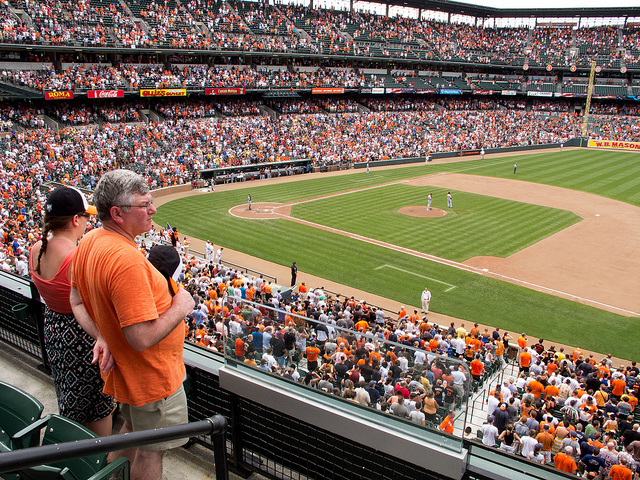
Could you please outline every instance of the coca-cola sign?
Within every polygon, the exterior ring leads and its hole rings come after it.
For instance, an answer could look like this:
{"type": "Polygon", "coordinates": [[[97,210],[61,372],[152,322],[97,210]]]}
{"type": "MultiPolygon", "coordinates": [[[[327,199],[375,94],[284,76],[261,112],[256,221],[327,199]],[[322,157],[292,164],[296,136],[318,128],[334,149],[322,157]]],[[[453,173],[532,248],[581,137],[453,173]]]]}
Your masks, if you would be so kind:
{"type": "Polygon", "coordinates": [[[87,92],[88,98],[120,98],[124,97],[124,90],[90,90],[87,92]]]}

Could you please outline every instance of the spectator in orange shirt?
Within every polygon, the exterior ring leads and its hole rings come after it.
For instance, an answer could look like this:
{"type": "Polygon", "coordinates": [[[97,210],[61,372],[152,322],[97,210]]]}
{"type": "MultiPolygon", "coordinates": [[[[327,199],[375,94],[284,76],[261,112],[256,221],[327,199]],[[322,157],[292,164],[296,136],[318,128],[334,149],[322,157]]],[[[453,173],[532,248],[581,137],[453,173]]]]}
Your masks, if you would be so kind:
{"type": "Polygon", "coordinates": [[[618,457],[620,463],[612,466],[609,472],[609,478],[612,480],[631,480],[633,477],[633,473],[627,466],[628,461],[626,457],[622,456],[618,457]]]}
{"type": "Polygon", "coordinates": [[[575,474],[577,467],[575,460],[573,458],[573,446],[566,446],[563,452],[558,453],[555,457],[554,462],[555,468],[561,471],[566,472],[570,474],[575,474]]]}
{"type": "Polygon", "coordinates": [[[478,353],[470,364],[471,372],[473,379],[477,381],[481,381],[484,369],[484,363],[480,360],[480,356],[478,353]]]}
{"type": "Polygon", "coordinates": [[[580,356],[584,354],[585,353],[581,350],[580,346],[576,347],[572,352],[574,364],[577,361],[580,356]]]}
{"type": "Polygon", "coordinates": [[[550,432],[550,428],[549,424],[544,424],[542,427],[542,432],[537,435],[536,438],[537,441],[542,444],[542,448],[541,452],[545,459],[545,463],[551,462],[551,450],[553,445],[554,437],[550,432]]]}
{"type": "Polygon", "coordinates": [[[556,386],[556,379],[551,379],[549,384],[545,387],[545,398],[552,397],[556,398],[559,393],[559,389],[556,386]]]}
{"type": "Polygon", "coordinates": [[[532,357],[527,348],[526,350],[526,347],[520,355],[519,360],[520,366],[519,370],[519,374],[522,373],[528,374],[530,365],[531,365],[532,357]]]}
{"type": "Polygon", "coordinates": [[[522,333],[520,337],[519,337],[517,341],[518,341],[519,355],[527,346],[527,341],[526,334],[524,333],[522,333]]]}
{"type": "Polygon", "coordinates": [[[450,411],[449,413],[439,425],[439,429],[443,431],[448,434],[453,434],[454,428],[454,411],[450,411]]]}
{"type": "Polygon", "coordinates": [[[307,359],[307,370],[311,372],[315,371],[318,367],[318,355],[322,352],[317,347],[315,341],[312,341],[306,349],[304,353],[307,359]]]}
{"type": "Polygon", "coordinates": [[[246,348],[245,342],[242,340],[246,338],[244,337],[238,337],[235,342],[235,354],[238,359],[244,361],[244,357],[246,348]]]}
{"type": "Polygon", "coordinates": [[[618,402],[626,390],[626,382],[620,376],[611,382],[612,389],[611,390],[611,396],[615,398],[618,402]]]}
{"type": "Polygon", "coordinates": [[[536,399],[540,399],[541,395],[544,390],[544,386],[541,382],[541,377],[539,376],[527,384],[531,387],[531,392],[534,396],[536,399]]]}

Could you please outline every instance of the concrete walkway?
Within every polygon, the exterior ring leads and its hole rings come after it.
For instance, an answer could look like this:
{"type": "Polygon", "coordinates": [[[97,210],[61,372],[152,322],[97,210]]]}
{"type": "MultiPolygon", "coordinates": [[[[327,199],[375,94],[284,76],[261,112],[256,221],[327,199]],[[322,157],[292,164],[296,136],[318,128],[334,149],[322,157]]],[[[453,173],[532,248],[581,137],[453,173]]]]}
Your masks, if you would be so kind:
{"type": "MultiPolygon", "coordinates": [[[[0,370],[2,374],[2,381],[16,386],[31,394],[44,405],[43,415],[58,413],[57,401],[52,378],[37,368],[38,362],[32,357],[4,343],[0,343],[0,370]]],[[[203,446],[195,444],[187,448],[178,448],[168,451],[164,458],[164,469],[163,480],[204,480],[215,479],[214,460],[212,452],[203,446]]],[[[257,480],[265,478],[254,473],[249,479],[257,480]]],[[[243,478],[230,473],[229,478],[233,480],[239,480],[243,478]]],[[[121,416],[115,420],[117,426],[121,425],[121,416]]]]}

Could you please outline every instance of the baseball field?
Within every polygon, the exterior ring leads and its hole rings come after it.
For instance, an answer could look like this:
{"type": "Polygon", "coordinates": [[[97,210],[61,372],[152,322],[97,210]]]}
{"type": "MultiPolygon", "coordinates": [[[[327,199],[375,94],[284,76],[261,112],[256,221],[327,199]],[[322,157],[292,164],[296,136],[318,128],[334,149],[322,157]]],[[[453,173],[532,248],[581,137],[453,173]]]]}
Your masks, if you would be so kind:
{"type": "Polygon", "coordinates": [[[419,305],[419,294],[427,284],[433,293],[432,310],[449,316],[518,332],[629,359],[639,359],[640,351],[635,337],[640,302],[640,154],[589,149],[564,150],[536,154],[505,156],[438,164],[355,172],[347,175],[297,177],[289,183],[248,182],[233,189],[177,199],[160,206],[154,219],[158,224],[178,226],[182,233],[285,266],[296,260],[301,271],[408,305],[419,305]],[[432,211],[426,211],[428,193],[433,195],[432,211]],[[447,191],[452,193],[453,207],[447,207],[447,191]],[[247,194],[254,199],[251,212],[247,207],[247,194]],[[518,162],[517,174],[513,173],[513,163],[518,162]]]}

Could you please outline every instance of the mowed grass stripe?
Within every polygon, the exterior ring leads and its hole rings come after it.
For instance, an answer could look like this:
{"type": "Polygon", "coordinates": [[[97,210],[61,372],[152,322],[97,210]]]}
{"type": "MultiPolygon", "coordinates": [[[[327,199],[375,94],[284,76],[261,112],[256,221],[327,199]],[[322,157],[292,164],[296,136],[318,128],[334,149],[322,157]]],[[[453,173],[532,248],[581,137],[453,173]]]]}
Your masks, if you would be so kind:
{"type": "Polygon", "coordinates": [[[538,241],[546,236],[579,220],[574,214],[544,207],[474,194],[454,192],[459,213],[442,205],[442,199],[446,199],[446,189],[431,187],[418,187],[399,184],[385,187],[377,191],[369,190],[338,197],[328,198],[293,206],[292,215],[296,217],[419,251],[458,261],[463,261],[479,255],[504,257],[538,241]],[[434,196],[433,207],[443,207],[448,213],[445,217],[433,218],[410,217],[399,213],[398,209],[403,206],[420,204],[419,200],[425,199],[429,192],[434,196]],[[536,222],[549,215],[560,217],[554,224],[557,230],[536,227],[536,222]],[[505,231],[515,233],[505,236],[505,231]],[[373,228],[382,224],[385,228],[373,228]],[[443,231],[442,226],[450,227],[443,231]]]}

